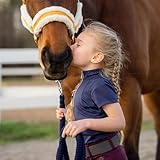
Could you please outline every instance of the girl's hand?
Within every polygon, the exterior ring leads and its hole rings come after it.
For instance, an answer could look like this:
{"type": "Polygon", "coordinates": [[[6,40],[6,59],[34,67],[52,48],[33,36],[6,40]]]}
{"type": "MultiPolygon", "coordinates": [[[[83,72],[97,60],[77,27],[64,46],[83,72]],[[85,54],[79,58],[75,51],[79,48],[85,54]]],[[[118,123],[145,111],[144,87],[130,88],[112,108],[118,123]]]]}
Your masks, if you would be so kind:
{"type": "Polygon", "coordinates": [[[62,137],[64,138],[66,136],[74,137],[81,132],[85,131],[87,128],[87,122],[84,118],[83,120],[73,121],[69,122],[65,127],[62,133],[62,137]]]}
{"type": "Polygon", "coordinates": [[[61,119],[65,116],[66,110],[67,109],[61,108],[57,108],[56,111],[56,118],[60,120],[61,119]]]}

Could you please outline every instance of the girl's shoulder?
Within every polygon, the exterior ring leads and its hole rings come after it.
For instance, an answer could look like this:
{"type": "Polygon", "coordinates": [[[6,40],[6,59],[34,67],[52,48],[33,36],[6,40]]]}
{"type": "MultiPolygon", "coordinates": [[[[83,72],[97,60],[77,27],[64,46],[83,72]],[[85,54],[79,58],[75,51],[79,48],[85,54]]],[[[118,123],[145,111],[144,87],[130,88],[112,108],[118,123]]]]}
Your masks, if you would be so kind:
{"type": "Polygon", "coordinates": [[[106,76],[100,73],[99,75],[95,76],[96,77],[92,79],[92,84],[97,86],[102,85],[111,85],[112,86],[113,85],[111,80],[106,76]]]}
{"type": "Polygon", "coordinates": [[[111,80],[106,76],[102,74],[99,75],[95,77],[96,78],[91,79],[91,83],[90,84],[92,92],[93,90],[97,90],[98,89],[99,91],[100,87],[102,90],[102,88],[108,90],[108,89],[113,91],[116,92],[115,89],[115,88],[111,80]]]}

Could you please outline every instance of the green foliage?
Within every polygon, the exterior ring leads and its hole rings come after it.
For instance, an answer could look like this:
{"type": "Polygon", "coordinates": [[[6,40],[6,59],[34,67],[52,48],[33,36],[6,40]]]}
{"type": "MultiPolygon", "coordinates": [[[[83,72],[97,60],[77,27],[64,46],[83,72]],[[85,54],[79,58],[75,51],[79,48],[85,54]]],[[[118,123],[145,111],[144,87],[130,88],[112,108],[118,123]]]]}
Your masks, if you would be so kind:
{"type": "Polygon", "coordinates": [[[53,122],[47,123],[29,123],[19,122],[11,121],[7,121],[5,122],[1,122],[0,125],[0,143],[8,143],[17,141],[21,141],[33,139],[45,139],[43,138],[52,139],[56,139],[58,136],[58,127],[57,123],[51,123],[53,122]]]}

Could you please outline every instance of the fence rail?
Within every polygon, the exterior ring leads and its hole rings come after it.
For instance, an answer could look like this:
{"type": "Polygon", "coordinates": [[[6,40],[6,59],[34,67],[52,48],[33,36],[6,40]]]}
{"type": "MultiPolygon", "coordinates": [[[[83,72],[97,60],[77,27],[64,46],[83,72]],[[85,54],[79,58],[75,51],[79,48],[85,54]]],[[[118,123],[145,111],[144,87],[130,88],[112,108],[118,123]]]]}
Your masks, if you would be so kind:
{"type": "Polygon", "coordinates": [[[0,49],[0,83],[1,85],[3,76],[25,76],[30,75],[32,76],[37,75],[41,75],[43,74],[41,69],[39,65],[38,67],[39,62],[38,61],[38,50],[33,48],[26,48],[24,49],[0,49]],[[26,66],[28,65],[38,65],[33,67],[31,66],[26,66]],[[21,65],[26,65],[25,67],[19,66],[21,65]],[[7,66],[7,67],[4,66],[8,65],[7,66]],[[15,64],[16,66],[16,67],[14,66],[15,64]]]}
{"type": "Polygon", "coordinates": [[[8,110],[29,108],[46,107],[52,107],[56,106],[58,98],[57,99],[58,93],[58,89],[53,86],[41,86],[2,86],[3,77],[6,76],[32,76],[43,75],[42,70],[39,65],[38,58],[38,50],[33,48],[26,48],[24,49],[0,49],[0,112],[3,110],[8,110]]]}

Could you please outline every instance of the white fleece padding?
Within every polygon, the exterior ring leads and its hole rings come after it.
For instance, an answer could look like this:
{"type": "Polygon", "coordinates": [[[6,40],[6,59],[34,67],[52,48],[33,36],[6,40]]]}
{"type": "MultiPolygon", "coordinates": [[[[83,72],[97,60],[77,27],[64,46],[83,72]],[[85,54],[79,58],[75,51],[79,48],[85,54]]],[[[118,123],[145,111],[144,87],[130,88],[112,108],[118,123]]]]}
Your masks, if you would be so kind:
{"type": "Polygon", "coordinates": [[[46,13],[52,12],[56,11],[64,13],[69,16],[72,20],[71,20],[66,16],[56,14],[50,15],[40,20],[36,27],[34,29],[34,33],[37,37],[38,35],[41,31],[44,26],[50,22],[56,21],[65,23],[68,28],[71,32],[73,35],[75,32],[74,26],[75,24],[75,20],[73,14],[68,10],[62,7],[54,6],[50,6],[52,7],[48,7],[41,10],[37,13],[33,19],[32,25],[33,27],[39,18],[40,17],[46,13]]]}
{"type": "Polygon", "coordinates": [[[37,13],[33,19],[33,22],[31,23],[35,24],[39,17],[45,14],[46,13],[48,13],[54,11],[59,11],[65,13],[67,15],[74,21],[74,17],[72,13],[67,9],[59,6],[50,6],[52,7],[47,7],[41,10],[37,13]]]}
{"type": "Polygon", "coordinates": [[[82,24],[83,20],[82,11],[83,4],[78,0],[77,5],[77,11],[75,17],[74,16],[68,9],[58,6],[53,6],[45,8],[41,10],[34,16],[33,21],[29,14],[27,10],[26,6],[24,3],[21,7],[21,18],[23,26],[27,29],[32,33],[34,34],[34,38],[37,39],[39,35],[39,34],[42,30],[42,28],[46,25],[51,22],[57,21],[60,22],[65,23],[67,27],[70,31],[73,37],[74,37],[74,34],[77,33],[82,24]],[[51,11],[56,11],[61,12],[66,14],[68,16],[57,14],[55,14],[47,16],[41,20],[35,25],[39,19],[40,17],[46,13],[53,12],[51,11]],[[35,28],[33,28],[34,24],[35,26],[35,28]],[[67,17],[69,16],[70,18],[67,17]]]}
{"type": "Polygon", "coordinates": [[[20,8],[21,16],[21,20],[24,27],[32,33],[33,33],[32,28],[32,19],[28,13],[27,9],[25,4],[23,4],[23,6],[22,4],[20,8]]]}
{"type": "Polygon", "coordinates": [[[40,32],[41,32],[43,27],[47,24],[51,22],[53,22],[53,18],[55,22],[56,21],[61,22],[65,23],[65,24],[70,31],[72,35],[75,33],[75,30],[72,22],[69,20],[68,19],[66,16],[58,15],[55,14],[55,15],[48,16],[46,17],[38,23],[38,24],[34,29],[34,33],[36,37],[38,37],[40,32]]]}
{"type": "Polygon", "coordinates": [[[82,10],[83,4],[78,0],[77,7],[77,12],[75,16],[75,22],[77,27],[75,33],[77,33],[83,22],[82,10]]]}

